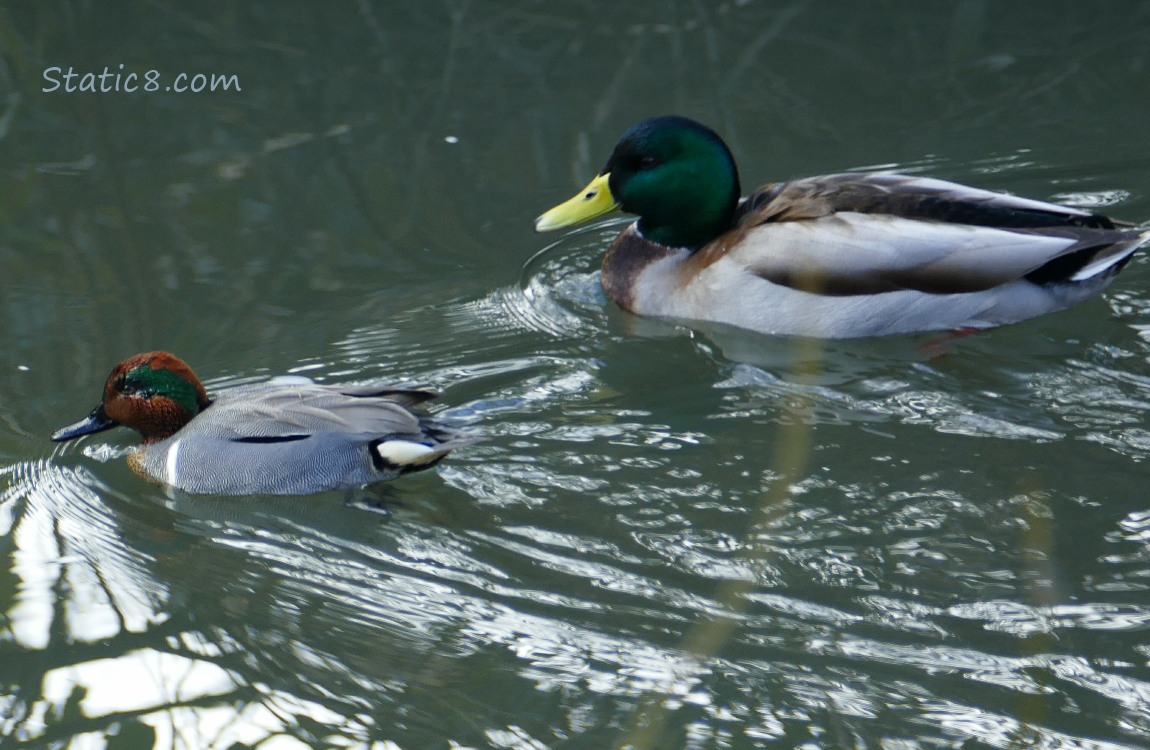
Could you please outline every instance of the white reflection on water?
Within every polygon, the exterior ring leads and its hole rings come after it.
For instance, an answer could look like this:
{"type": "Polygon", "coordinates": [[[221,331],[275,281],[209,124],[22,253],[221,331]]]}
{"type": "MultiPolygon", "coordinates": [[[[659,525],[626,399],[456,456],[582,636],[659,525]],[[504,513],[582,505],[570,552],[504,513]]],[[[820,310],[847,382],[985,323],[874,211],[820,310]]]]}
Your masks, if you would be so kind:
{"type": "Polygon", "coordinates": [[[163,618],[154,607],[165,595],[139,567],[140,554],[123,544],[115,520],[104,511],[98,481],[86,472],[44,462],[11,466],[6,472],[11,483],[0,502],[5,511],[0,536],[11,536],[15,543],[12,571],[21,581],[21,591],[10,613],[11,635],[24,648],[40,649],[49,645],[52,629],[62,628],[72,640],[92,642],[124,630],[139,632],[163,618]],[[56,594],[62,590],[71,594],[62,600],[56,594]]]}
{"type": "MultiPolygon", "coordinates": [[[[71,704],[93,719],[133,716],[138,723],[150,728],[150,746],[210,750],[256,745],[271,748],[313,748],[317,739],[326,747],[354,747],[372,723],[364,717],[346,717],[310,701],[257,684],[246,691],[234,675],[212,663],[144,649],[115,659],[99,659],[52,671],[45,675],[42,696],[44,710],[71,704]],[[330,734],[311,738],[291,736],[305,720],[329,728],[330,734]]],[[[34,741],[50,724],[35,720],[24,723],[25,740],[34,741]]],[[[124,733],[113,729],[111,736],[124,733]]]]}
{"type": "Polygon", "coordinates": [[[1024,742],[1025,746],[1048,750],[1071,748],[1086,750],[1139,750],[1135,745],[1090,739],[1054,730],[1039,730],[1028,722],[1021,721],[1009,713],[976,709],[949,701],[938,699],[923,704],[923,714],[914,721],[929,727],[938,729],[951,736],[958,738],[973,737],[991,747],[1002,748],[1015,748],[1024,742]]]}
{"type": "Polygon", "coordinates": [[[948,614],[958,617],[980,621],[988,629],[1024,636],[1040,633],[1050,633],[1063,629],[1074,629],[1109,631],[1139,631],[1150,627],[1150,606],[1122,605],[1101,602],[1052,605],[1048,607],[1027,606],[1017,602],[996,600],[956,604],[946,610],[948,614]]]}

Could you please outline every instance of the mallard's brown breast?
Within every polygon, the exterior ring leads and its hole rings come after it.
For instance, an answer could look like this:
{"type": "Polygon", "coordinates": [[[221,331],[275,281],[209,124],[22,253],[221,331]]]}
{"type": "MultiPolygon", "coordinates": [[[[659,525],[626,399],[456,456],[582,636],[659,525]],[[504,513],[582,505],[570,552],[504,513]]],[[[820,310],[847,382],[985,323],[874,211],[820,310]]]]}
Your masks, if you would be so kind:
{"type": "Polygon", "coordinates": [[[646,239],[638,231],[634,224],[617,236],[610,246],[603,260],[601,282],[607,296],[622,308],[630,312],[635,312],[635,286],[639,277],[648,266],[676,252],[672,249],[646,239]]]}

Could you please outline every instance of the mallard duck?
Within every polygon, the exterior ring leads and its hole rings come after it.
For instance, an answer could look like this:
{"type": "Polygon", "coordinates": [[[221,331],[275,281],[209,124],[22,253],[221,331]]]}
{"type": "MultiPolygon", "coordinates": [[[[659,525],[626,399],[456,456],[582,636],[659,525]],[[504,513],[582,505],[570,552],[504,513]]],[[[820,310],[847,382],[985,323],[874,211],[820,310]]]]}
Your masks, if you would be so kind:
{"type": "Polygon", "coordinates": [[[129,464],[138,474],[192,493],[231,494],[307,494],[336,489],[350,489],[432,467],[455,448],[475,442],[411,409],[439,395],[434,392],[369,385],[347,386],[317,384],[304,377],[290,376],[228,389],[211,398],[186,362],[167,352],[145,352],[121,361],[106,379],[101,402],[85,419],[55,432],[51,439],[60,442],[123,425],[140,432],[143,443],[129,456],[129,464]]]}
{"type": "Polygon", "coordinates": [[[666,116],[644,120],[624,133],[600,174],[576,196],[541,215],[535,222],[537,232],[564,228],[618,209],[639,217],[611,243],[603,261],[601,281],[606,294],[623,309],[639,315],[721,323],[765,333],[847,338],[933,330],[989,328],[1068,308],[1102,291],[1150,236],[1150,229],[1137,229],[1097,213],[924,177],[879,173],[834,174],[765,185],[741,201],[737,169],[731,152],[714,130],[684,117],[666,116]]]}

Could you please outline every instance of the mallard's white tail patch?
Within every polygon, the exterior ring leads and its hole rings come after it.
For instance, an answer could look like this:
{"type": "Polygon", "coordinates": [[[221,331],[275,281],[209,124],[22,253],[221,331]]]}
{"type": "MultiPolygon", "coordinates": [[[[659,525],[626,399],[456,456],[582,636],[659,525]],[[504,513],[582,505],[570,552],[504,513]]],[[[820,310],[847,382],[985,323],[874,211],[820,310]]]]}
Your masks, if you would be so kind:
{"type": "Polygon", "coordinates": [[[1150,242],[1150,231],[1142,231],[1136,238],[1129,242],[1121,244],[1121,251],[1102,256],[1088,264],[1078,271],[1071,277],[1071,281],[1082,281],[1100,275],[1119,263],[1123,262],[1143,245],[1150,242]]]}
{"type": "Polygon", "coordinates": [[[418,442],[400,439],[384,440],[376,446],[376,452],[384,461],[397,466],[405,466],[425,464],[444,455],[445,450],[431,447],[418,442]]]}

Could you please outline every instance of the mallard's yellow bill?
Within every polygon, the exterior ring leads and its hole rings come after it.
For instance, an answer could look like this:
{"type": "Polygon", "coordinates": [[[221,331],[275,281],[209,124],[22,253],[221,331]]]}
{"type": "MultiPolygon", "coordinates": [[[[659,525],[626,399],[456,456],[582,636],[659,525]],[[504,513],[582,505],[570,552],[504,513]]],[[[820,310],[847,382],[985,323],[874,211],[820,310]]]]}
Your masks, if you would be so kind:
{"type": "Polygon", "coordinates": [[[619,205],[612,194],[608,184],[609,174],[602,174],[590,182],[586,188],[569,200],[549,210],[535,220],[535,231],[542,232],[564,228],[599,216],[616,209],[619,205]]]}

